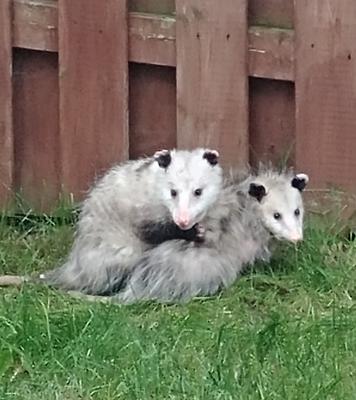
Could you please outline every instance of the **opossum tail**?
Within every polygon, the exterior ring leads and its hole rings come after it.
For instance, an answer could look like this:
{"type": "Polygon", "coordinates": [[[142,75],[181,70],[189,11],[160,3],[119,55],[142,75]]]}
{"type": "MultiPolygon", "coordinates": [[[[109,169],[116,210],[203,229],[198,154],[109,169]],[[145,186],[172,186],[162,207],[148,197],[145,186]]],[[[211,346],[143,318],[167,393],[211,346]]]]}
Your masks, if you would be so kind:
{"type": "MultiPolygon", "coordinates": [[[[41,279],[37,278],[29,278],[24,276],[16,275],[0,275],[0,287],[20,287],[27,283],[41,283],[41,279]]],[[[91,302],[97,302],[106,304],[111,303],[114,298],[111,296],[106,296],[90,295],[79,292],[73,291],[67,291],[66,293],[72,297],[77,298],[75,299],[91,302]]]]}
{"type": "Polygon", "coordinates": [[[19,287],[23,285],[24,283],[29,282],[32,280],[23,276],[15,275],[3,275],[1,276],[0,277],[0,287],[5,287],[10,286],[19,287]]]}

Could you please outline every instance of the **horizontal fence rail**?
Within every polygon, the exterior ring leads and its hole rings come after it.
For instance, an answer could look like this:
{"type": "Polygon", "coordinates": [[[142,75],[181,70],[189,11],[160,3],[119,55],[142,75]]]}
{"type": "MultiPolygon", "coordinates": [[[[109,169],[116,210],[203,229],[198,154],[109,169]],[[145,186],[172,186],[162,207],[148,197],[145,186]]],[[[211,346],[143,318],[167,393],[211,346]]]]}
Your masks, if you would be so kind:
{"type": "MultiPolygon", "coordinates": [[[[133,62],[175,67],[177,63],[176,58],[176,21],[173,17],[143,13],[130,12],[128,21],[129,37],[129,60],[133,62]]],[[[294,81],[294,31],[290,29],[284,29],[250,26],[248,33],[249,75],[254,77],[294,81]]],[[[13,22],[14,26],[13,47],[55,52],[58,52],[58,4],[47,0],[14,0],[14,17],[13,22]]]]}

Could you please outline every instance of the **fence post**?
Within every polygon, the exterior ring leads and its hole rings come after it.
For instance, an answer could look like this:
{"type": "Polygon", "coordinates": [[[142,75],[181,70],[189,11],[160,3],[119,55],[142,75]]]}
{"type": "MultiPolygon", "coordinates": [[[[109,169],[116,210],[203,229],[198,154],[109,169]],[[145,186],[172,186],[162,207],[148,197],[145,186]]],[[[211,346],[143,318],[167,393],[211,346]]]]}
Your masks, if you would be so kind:
{"type": "Polygon", "coordinates": [[[128,155],[128,51],[127,0],[59,0],[59,79],[60,101],[60,141],[62,164],[62,183],[65,191],[78,195],[91,183],[95,174],[101,172],[117,161],[126,159],[128,155]]]}
{"type": "Polygon", "coordinates": [[[177,24],[176,28],[177,62],[177,141],[178,147],[208,146],[220,150],[223,156],[224,165],[239,164],[245,164],[248,160],[248,84],[247,61],[247,0],[226,0],[222,3],[215,0],[176,0],[177,24]]]}
{"type": "Polygon", "coordinates": [[[356,27],[356,5],[354,0],[335,1],[315,0],[295,0],[296,61],[296,161],[298,168],[304,170],[310,174],[311,182],[314,187],[322,187],[331,183],[356,191],[356,159],[355,155],[356,143],[356,57],[355,47],[356,27]]]}
{"type": "Polygon", "coordinates": [[[5,207],[10,199],[11,191],[13,188],[13,172],[14,156],[13,137],[12,114],[12,0],[1,0],[0,5],[0,206],[5,207]]]}

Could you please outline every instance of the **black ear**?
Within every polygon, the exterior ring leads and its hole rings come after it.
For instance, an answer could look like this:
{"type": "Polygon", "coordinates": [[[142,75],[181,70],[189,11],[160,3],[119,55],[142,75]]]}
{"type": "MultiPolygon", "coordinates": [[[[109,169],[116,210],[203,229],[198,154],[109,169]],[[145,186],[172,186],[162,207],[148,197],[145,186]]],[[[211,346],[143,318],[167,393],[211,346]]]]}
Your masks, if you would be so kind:
{"type": "Polygon", "coordinates": [[[169,150],[160,150],[162,151],[158,151],[154,154],[154,158],[157,162],[160,167],[166,169],[170,165],[171,161],[171,154],[169,150]]]}
{"type": "Polygon", "coordinates": [[[249,195],[255,198],[260,202],[267,193],[265,188],[263,185],[259,184],[251,183],[248,191],[249,195]]]}
{"type": "Polygon", "coordinates": [[[219,155],[218,151],[214,150],[206,150],[203,155],[203,159],[206,159],[210,165],[214,166],[218,164],[219,156],[219,155]]]}
{"type": "Polygon", "coordinates": [[[303,191],[305,188],[309,180],[308,176],[305,174],[304,174],[300,173],[302,174],[298,174],[292,179],[291,183],[292,187],[293,187],[299,190],[299,191],[303,191]]]}

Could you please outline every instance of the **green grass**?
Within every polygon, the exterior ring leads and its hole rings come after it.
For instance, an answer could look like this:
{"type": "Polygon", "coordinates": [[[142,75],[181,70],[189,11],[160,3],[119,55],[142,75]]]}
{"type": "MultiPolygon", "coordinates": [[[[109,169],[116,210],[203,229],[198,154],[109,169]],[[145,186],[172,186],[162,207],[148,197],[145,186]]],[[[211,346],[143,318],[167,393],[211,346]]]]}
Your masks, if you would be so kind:
{"type": "MultiPolygon", "coordinates": [[[[20,289],[0,289],[0,399],[52,400],[93,399],[274,399],[343,400],[356,398],[356,243],[334,236],[328,229],[314,223],[307,228],[305,242],[296,249],[285,244],[280,246],[271,264],[257,266],[246,274],[230,289],[212,299],[192,301],[189,305],[166,306],[151,303],[131,306],[121,306],[87,303],[43,287],[28,285],[20,289]]],[[[72,227],[47,219],[33,222],[26,220],[9,225],[9,220],[0,222],[0,272],[28,274],[49,268],[58,263],[68,250],[72,239],[72,227]]]]}

